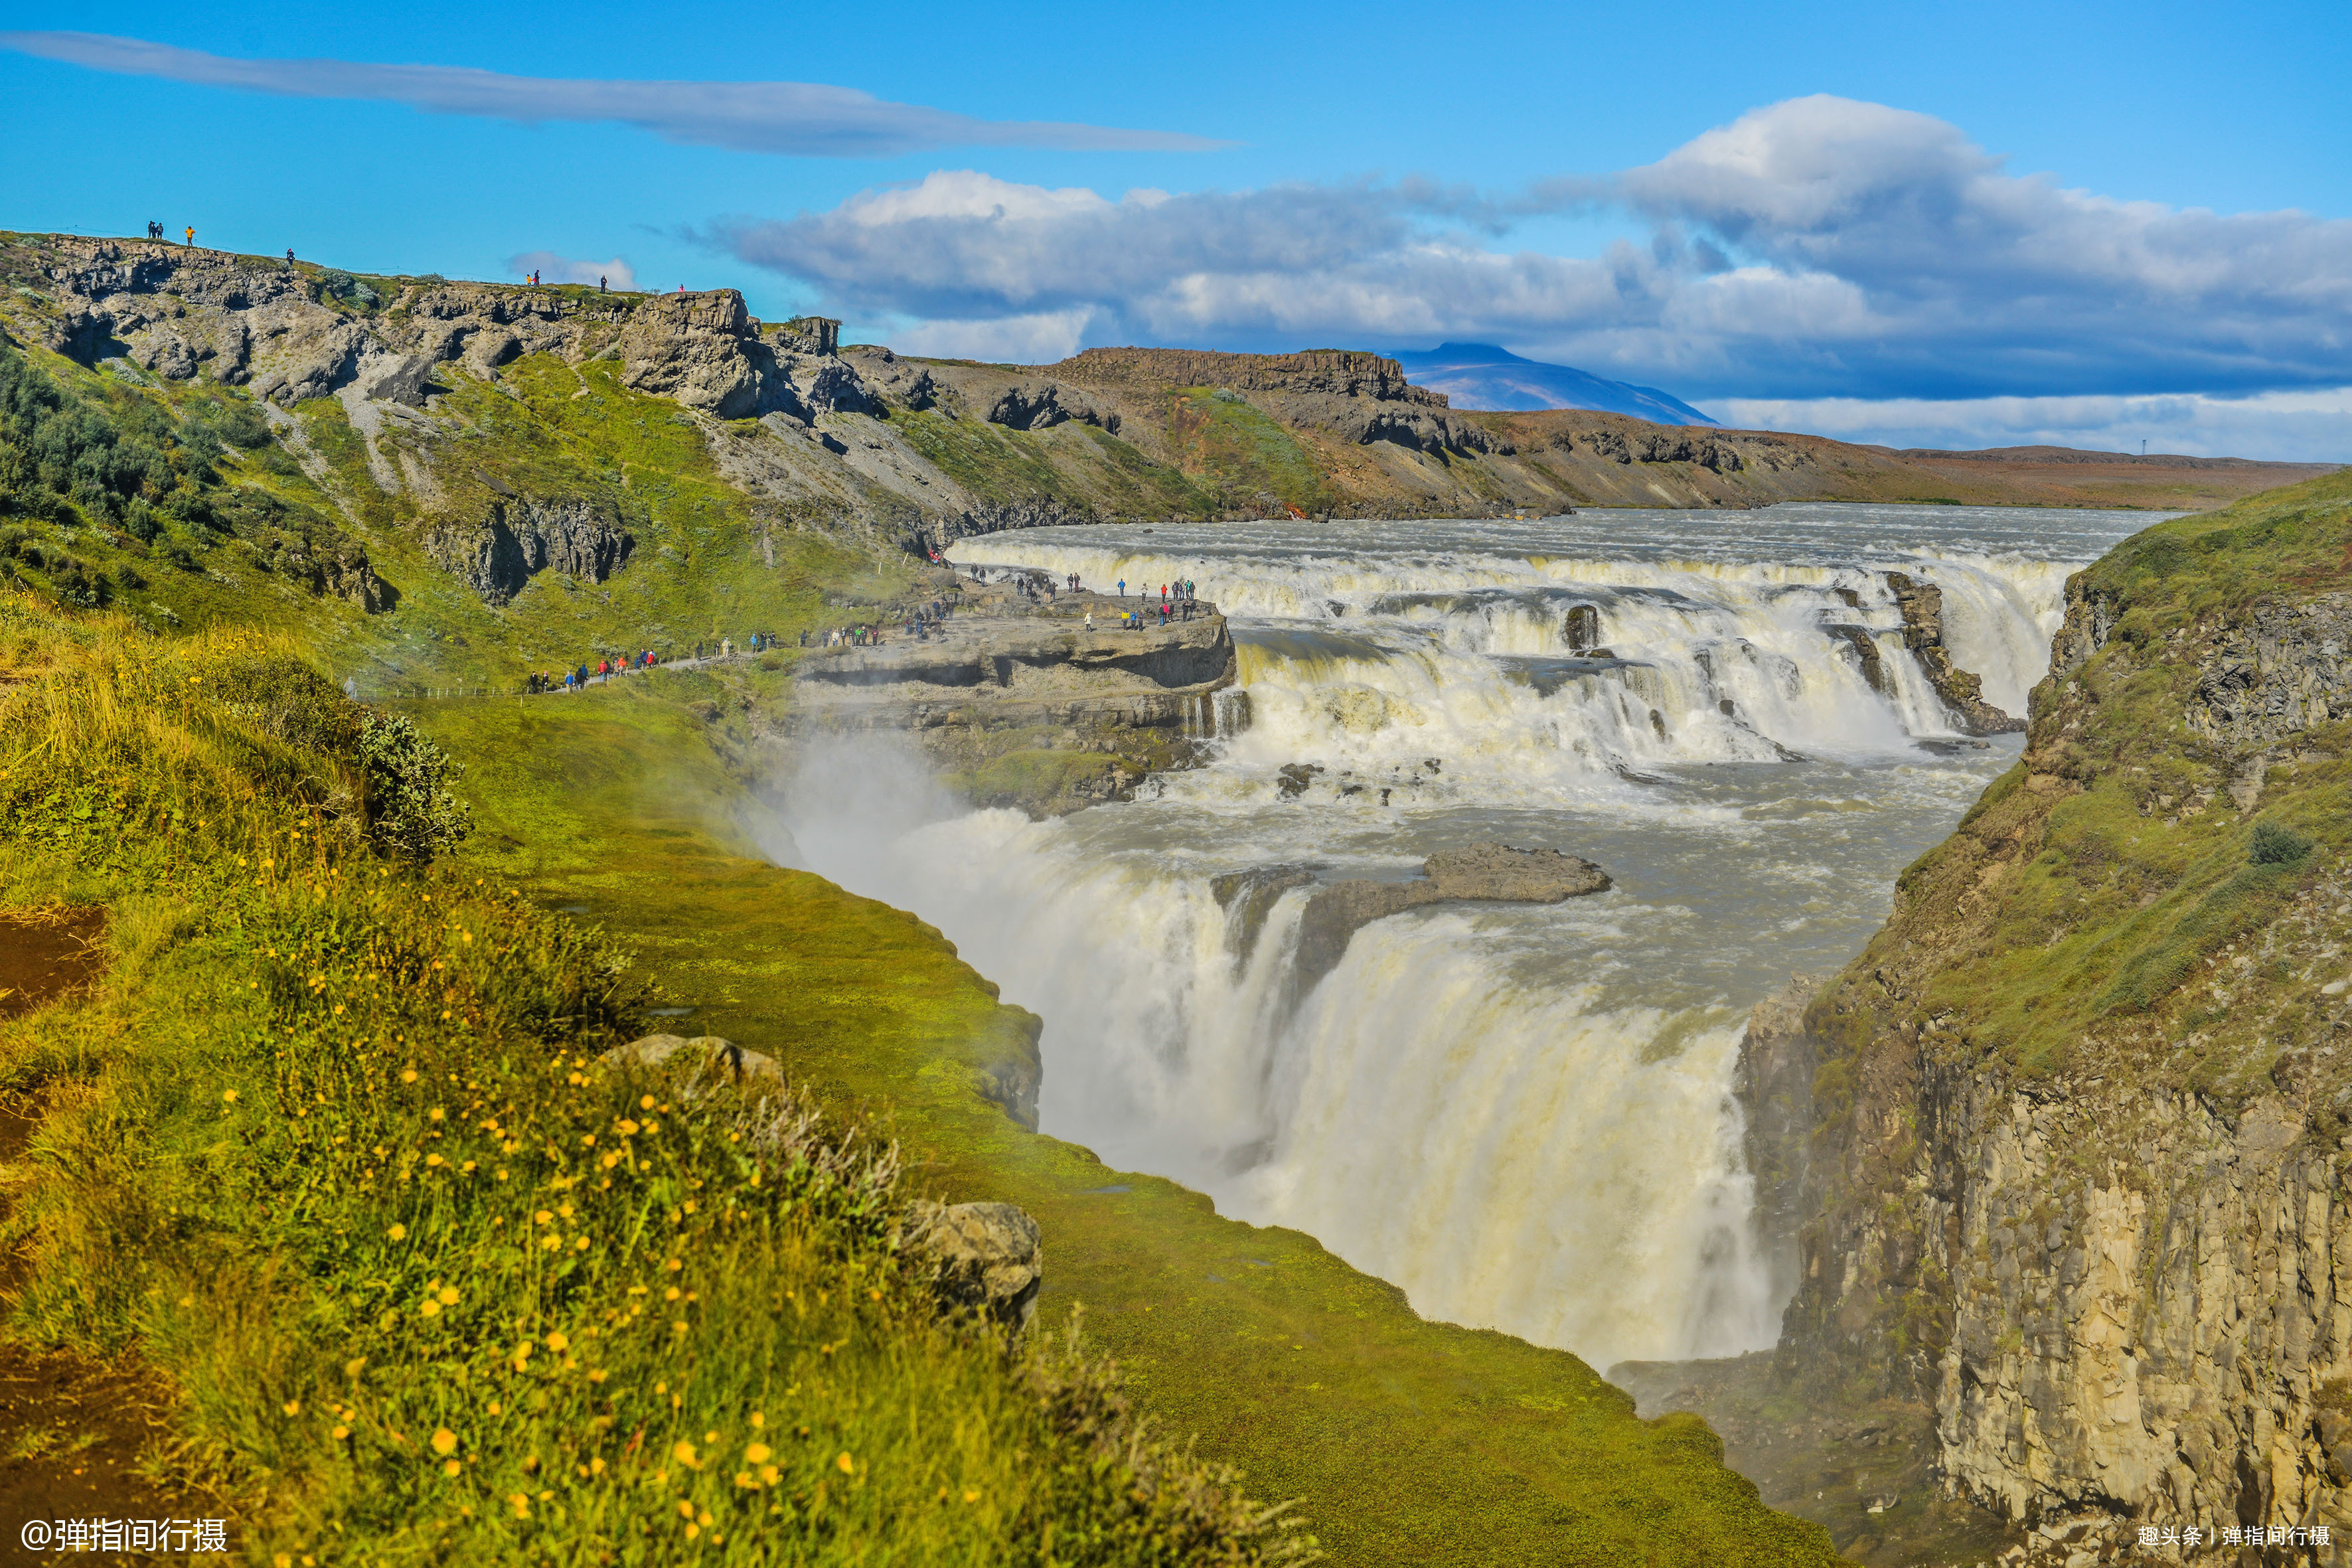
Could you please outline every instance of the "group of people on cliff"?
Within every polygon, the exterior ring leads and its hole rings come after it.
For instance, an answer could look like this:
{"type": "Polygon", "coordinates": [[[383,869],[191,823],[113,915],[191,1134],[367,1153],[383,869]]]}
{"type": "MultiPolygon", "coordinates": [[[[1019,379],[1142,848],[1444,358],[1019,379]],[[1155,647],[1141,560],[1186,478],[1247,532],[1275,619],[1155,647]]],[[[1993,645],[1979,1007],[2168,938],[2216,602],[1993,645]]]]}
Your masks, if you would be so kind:
{"type": "MultiPolygon", "coordinates": [[[[1139,609],[1126,613],[1122,618],[1122,628],[1138,629],[1152,625],[1155,613],[1158,626],[1166,626],[1172,619],[1188,621],[1193,617],[1197,605],[1197,584],[1190,579],[1160,585],[1158,604],[1153,605],[1149,584],[1139,585],[1139,595],[1145,602],[1139,609]]],[[[1127,582],[1121,578],[1118,583],[1118,595],[1123,600],[1126,596],[1127,582]]]]}

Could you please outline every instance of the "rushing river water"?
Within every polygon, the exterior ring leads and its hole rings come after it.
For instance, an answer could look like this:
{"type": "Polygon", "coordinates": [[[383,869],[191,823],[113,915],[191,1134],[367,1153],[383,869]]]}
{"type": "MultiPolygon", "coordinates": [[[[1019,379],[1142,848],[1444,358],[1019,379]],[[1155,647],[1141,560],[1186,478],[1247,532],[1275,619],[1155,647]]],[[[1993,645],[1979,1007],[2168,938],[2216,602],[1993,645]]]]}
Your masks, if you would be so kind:
{"type": "Polygon", "coordinates": [[[1780,1313],[1753,1238],[1731,1072],[1747,1011],[1790,973],[1841,965],[1885,916],[1895,873],[1944,836],[2019,744],[1958,742],[1904,643],[1885,571],[1900,570],[1942,588],[1948,645],[1996,705],[2019,714],[2045,666],[2066,574],[2153,519],[2147,513],[1801,504],[1756,512],[1598,511],[1540,521],[1039,529],[961,542],[955,559],[1079,574],[1089,588],[1191,580],[1231,618],[1250,718],[1204,768],[1160,778],[1136,801],[1046,823],[871,791],[875,769],[806,773],[790,809],[806,865],[937,922],[977,968],[1045,1018],[1043,1129],[1213,1194],[1224,1214],[1307,1230],[1355,1265],[1399,1284],[1423,1315],[1504,1330],[1591,1361],[1727,1354],[1771,1343],[1780,1313]],[[1358,931],[1339,967],[1299,995],[1290,961],[1304,891],[1220,902],[1213,879],[1258,868],[1310,866],[1321,876],[1411,876],[1433,849],[1496,839],[1586,855],[1614,876],[1613,891],[1554,906],[1453,905],[1388,919],[1358,931]],[[1884,695],[1829,625],[1863,626],[1879,652],[1884,695]],[[1569,648],[1570,612],[1592,605],[1601,652],[1569,648]],[[1289,796],[1279,769],[1298,763],[1324,769],[1289,796]]]}

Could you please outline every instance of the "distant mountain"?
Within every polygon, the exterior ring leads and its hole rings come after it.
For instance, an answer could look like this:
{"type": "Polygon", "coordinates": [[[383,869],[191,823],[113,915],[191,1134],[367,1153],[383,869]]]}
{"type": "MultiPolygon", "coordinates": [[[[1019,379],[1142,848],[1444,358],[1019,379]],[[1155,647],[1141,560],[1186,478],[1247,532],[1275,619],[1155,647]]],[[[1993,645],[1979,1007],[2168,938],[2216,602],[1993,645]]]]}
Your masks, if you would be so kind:
{"type": "Polygon", "coordinates": [[[1717,422],[1661,390],[1603,379],[1570,367],[1527,360],[1492,345],[1447,342],[1432,351],[1394,353],[1413,383],[1447,394],[1456,408],[1514,411],[1571,408],[1612,412],[1660,424],[1714,426],[1717,422]]]}

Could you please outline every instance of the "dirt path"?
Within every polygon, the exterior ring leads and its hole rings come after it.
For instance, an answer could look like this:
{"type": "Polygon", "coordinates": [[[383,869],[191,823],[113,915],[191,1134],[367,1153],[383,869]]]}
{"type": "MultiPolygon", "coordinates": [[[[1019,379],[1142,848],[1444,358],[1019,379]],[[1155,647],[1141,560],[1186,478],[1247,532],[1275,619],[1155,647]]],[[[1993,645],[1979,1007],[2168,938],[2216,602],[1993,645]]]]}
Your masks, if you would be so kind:
{"type": "MultiPolygon", "coordinates": [[[[140,1465],[157,1442],[169,1394],[150,1374],[135,1367],[93,1363],[69,1355],[43,1355],[0,1338],[0,1562],[152,1563],[168,1551],[131,1551],[135,1521],[152,1532],[157,1521],[192,1529],[194,1518],[220,1511],[207,1500],[177,1491],[141,1474],[140,1465]],[[119,1524],[122,1552],[68,1549],[65,1530],[77,1520],[119,1524]]],[[[0,913],[0,1024],[90,986],[102,967],[103,912],[0,913]]],[[[0,1210],[24,1177],[23,1163],[44,1111],[37,1096],[0,1102],[0,1210]]],[[[0,1259],[0,1296],[12,1296],[24,1276],[24,1258],[13,1253],[0,1259]]]]}

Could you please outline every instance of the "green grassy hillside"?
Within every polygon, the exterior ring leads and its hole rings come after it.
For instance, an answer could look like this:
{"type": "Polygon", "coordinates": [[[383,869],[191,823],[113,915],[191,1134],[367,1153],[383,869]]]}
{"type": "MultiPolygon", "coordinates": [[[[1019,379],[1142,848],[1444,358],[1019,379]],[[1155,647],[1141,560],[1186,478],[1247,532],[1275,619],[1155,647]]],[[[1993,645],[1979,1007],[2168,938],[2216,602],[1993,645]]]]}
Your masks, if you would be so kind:
{"type": "MultiPolygon", "coordinates": [[[[1000,1330],[946,1310],[907,1235],[908,1190],[894,1151],[850,1117],[819,1118],[793,1090],[698,1091],[679,1079],[600,1064],[600,1054],[643,1029],[647,985],[614,934],[551,914],[464,866],[421,864],[395,848],[400,785],[372,761],[373,725],[276,639],[236,631],[157,644],[114,622],[60,617],[0,594],[0,910],[103,910],[108,968],[95,993],[0,1026],[0,1088],[38,1120],[27,1158],[10,1172],[8,1233],[22,1259],[5,1328],[10,1347],[138,1360],[163,1386],[170,1440],[147,1460],[173,1490],[201,1489],[255,1562],[533,1562],[1247,1563],[1291,1561],[1305,1546],[1218,1469],[1143,1430],[1108,1372],[1070,1341],[1042,1336],[1008,1356],[1000,1330]]],[[[968,971],[915,946],[882,994],[839,1005],[824,1022],[847,1049],[925,1041],[947,1056],[971,1036],[1013,1026],[968,971]]]]}

